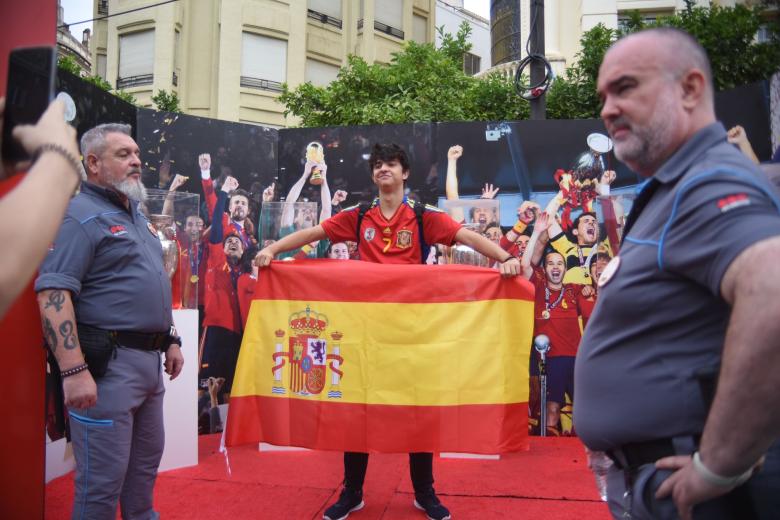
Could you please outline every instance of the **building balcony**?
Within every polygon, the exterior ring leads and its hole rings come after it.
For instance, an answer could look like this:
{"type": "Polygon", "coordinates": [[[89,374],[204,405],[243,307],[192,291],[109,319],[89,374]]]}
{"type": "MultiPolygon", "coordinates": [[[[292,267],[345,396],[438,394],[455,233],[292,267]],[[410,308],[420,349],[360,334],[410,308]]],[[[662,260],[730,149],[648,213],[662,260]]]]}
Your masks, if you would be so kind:
{"type": "Polygon", "coordinates": [[[308,18],[314,19],[319,21],[324,24],[330,25],[339,29],[342,29],[342,20],[319,12],[308,8],[308,18]]]}
{"type": "Polygon", "coordinates": [[[151,85],[153,82],[153,74],[147,74],[143,75],[132,76],[123,78],[117,78],[116,87],[118,89],[123,89],[136,87],[146,85],[151,85]]]}
{"type": "MultiPolygon", "coordinates": [[[[405,36],[404,31],[393,27],[378,21],[374,21],[374,27],[375,31],[395,37],[403,40],[405,36]]],[[[360,30],[363,28],[364,22],[363,18],[357,21],[357,29],[360,30]]]]}
{"type": "Polygon", "coordinates": [[[241,76],[240,81],[240,86],[242,87],[269,91],[274,92],[282,92],[282,83],[270,80],[241,76]]]}

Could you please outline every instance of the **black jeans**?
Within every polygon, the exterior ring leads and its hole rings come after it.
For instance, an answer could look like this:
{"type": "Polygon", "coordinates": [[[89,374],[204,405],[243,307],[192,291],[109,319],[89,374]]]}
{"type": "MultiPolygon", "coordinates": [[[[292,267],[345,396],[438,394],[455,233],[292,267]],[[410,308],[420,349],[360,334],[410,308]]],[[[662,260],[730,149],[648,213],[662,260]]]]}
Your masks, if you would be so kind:
{"type": "MultiPolygon", "coordinates": [[[[433,458],[433,453],[409,453],[409,460],[410,476],[416,494],[420,494],[430,492],[433,488],[432,462],[433,458]]],[[[369,457],[368,453],[348,452],[344,452],[344,466],[345,474],[344,483],[346,488],[357,491],[362,489],[366,473],[369,457]]]]}

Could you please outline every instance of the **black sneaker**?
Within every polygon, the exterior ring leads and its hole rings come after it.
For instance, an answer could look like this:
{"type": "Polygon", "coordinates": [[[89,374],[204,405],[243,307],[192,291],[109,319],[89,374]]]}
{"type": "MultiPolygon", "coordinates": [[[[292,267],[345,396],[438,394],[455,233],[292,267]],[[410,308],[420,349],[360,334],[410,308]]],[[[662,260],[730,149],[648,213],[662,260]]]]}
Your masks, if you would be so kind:
{"type": "Polygon", "coordinates": [[[347,518],[351,512],[362,509],[364,505],[362,490],[356,491],[344,488],[341,493],[338,501],[329,507],[325,512],[323,516],[323,520],[342,520],[347,518]]]}
{"type": "Polygon", "coordinates": [[[449,510],[444,506],[441,503],[432,489],[430,492],[423,494],[415,494],[414,506],[426,513],[429,520],[450,520],[451,516],[449,510]]]}

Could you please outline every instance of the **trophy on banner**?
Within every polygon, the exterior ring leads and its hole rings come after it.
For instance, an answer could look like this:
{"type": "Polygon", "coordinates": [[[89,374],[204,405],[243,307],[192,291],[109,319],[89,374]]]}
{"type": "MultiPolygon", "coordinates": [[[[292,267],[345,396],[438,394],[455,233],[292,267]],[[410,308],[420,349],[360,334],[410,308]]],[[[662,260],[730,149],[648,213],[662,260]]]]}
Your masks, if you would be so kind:
{"type": "MultiPolygon", "coordinates": [[[[455,221],[463,221],[463,227],[482,235],[484,235],[487,228],[498,224],[499,218],[499,201],[492,199],[461,199],[457,200],[443,200],[443,208],[455,221]]],[[[494,261],[465,244],[457,243],[451,247],[445,248],[444,263],[449,264],[470,265],[482,267],[492,267],[494,261]]]]}
{"type": "MultiPolygon", "coordinates": [[[[563,228],[567,230],[572,226],[571,215],[573,209],[581,208],[585,213],[594,211],[593,203],[599,195],[599,191],[604,191],[601,187],[601,180],[606,170],[604,160],[602,156],[612,150],[613,144],[611,139],[605,135],[597,133],[592,133],[587,138],[588,150],[578,156],[573,167],[569,170],[558,169],[553,176],[560,189],[560,203],[562,208],[561,223],[563,228]]],[[[606,189],[608,192],[608,184],[613,178],[609,178],[606,189]]]]}
{"type": "Polygon", "coordinates": [[[176,234],[176,226],[172,215],[158,214],[150,214],[149,218],[162,245],[164,266],[169,278],[172,278],[178,266],[179,256],[179,248],[176,234]]]}
{"type": "Polygon", "coordinates": [[[162,247],[164,268],[171,281],[172,303],[174,308],[197,309],[198,303],[197,299],[198,295],[199,273],[203,259],[197,252],[198,245],[183,230],[188,217],[199,215],[199,195],[190,193],[157,189],[147,189],[147,196],[142,206],[142,210],[149,220],[149,231],[157,236],[162,247]]]}
{"type": "MultiPolygon", "coordinates": [[[[316,141],[308,144],[306,150],[306,157],[307,161],[311,161],[320,164],[324,163],[324,150],[322,144],[316,141]]],[[[319,185],[323,183],[322,171],[318,166],[314,166],[311,173],[310,182],[313,185],[319,185]]]]}

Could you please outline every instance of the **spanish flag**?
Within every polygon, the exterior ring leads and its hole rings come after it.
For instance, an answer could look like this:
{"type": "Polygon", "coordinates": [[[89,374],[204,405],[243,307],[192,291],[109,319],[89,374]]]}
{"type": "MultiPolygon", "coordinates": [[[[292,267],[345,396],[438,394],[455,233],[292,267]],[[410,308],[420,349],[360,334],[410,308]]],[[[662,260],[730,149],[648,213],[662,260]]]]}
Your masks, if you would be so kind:
{"type": "Polygon", "coordinates": [[[437,452],[500,453],[527,449],[528,360],[533,326],[533,288],[524,278],[502,279],[495,270],[466,266],[385,265],[365,262],[322,259],[275,263],[261,271],[247,321],[231,395],[225,440],[227,446],[258,442],[326,450],[369,452],[437,452]]]}

